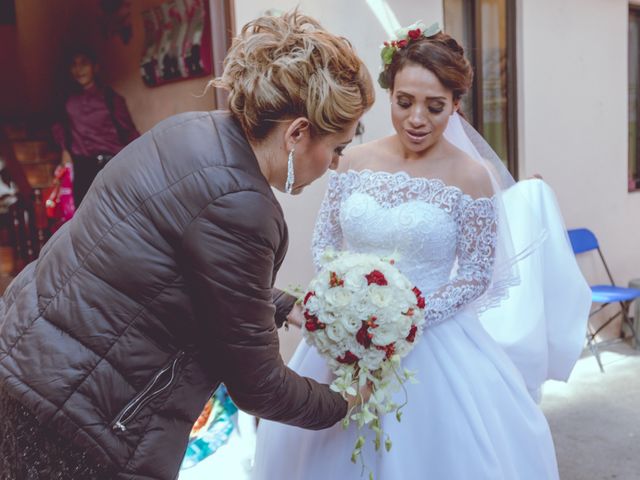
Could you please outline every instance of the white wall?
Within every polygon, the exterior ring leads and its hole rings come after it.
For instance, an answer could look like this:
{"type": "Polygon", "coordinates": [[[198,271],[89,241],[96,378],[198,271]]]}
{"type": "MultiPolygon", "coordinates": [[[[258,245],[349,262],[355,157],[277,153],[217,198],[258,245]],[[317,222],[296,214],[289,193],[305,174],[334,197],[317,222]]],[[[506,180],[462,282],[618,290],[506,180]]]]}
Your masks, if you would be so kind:
{"type": "MultiPolygon", "coordinates": [[[[428,24],[438,21],[442,25],[443,12],[441,0],[395,0],[387,2],[380,0],[354,0],[347,2],[343,0],[325,0],[321,1],[301,0],[235,0],[236,32],[248,21],[264,13],[266,9],[290,10],[298,6],[302,12],[314,17],[331,32],[348,38],[369,69],[376,85],[376,103],[363,119],[366,131],[364,137],[365,142],[391,133],[392,129],[390,119],[388,95],[378,87],[376,81],[380,66],[379,47],[389,36],[376,16],[372,7],[387,4],[402,27],[421,19],[428,24]]],[[[294,198],[276,193],[283,207],[289,228],[290,244],[287,256],[278,276],[277,285],[281,287],[292,285],[306,285],[313,275],[310,248],[313,227],[316,215],[326,187],[326,177],[307,188],[303,194],[294,198]]],[[[288,333],[281,332],[283,356],[288,357],[299,339],[299,331],[293,329],[288,333]]]]}
{"type": "MultiPolygon", "coordinates": [[[[522,174],[541,173],[556,192],[568,227],[588,227],[597,235],[616,281],[625,285],[630,278],[640,278],[640,193],[627,193],[628,146],[627,131],[627,64],[628,0],[520,0],[519,37],[519,65],[520,161],[522,174]]],[[[594,258],[582,256],[580,262],[589,282],[605,282],[607,277],[594,258]]]]}

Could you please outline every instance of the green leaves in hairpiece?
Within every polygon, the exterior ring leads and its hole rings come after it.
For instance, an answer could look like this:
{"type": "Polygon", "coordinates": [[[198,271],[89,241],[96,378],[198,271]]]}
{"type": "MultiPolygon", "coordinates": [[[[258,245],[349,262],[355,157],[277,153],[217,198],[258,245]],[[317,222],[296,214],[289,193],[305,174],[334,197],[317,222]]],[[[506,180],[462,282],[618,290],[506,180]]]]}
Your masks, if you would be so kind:
{"type": "Polygon", "coordinates": [[[421,20],[408,27],[400,28],[395,32],[396,38],[389,41],[385,41],[381,50],[382,70],[378,78],[378,82],[384,90],[390,87],[387,76],[387,66],[391,63],[396,52],[400,49],[407,47],[409,43],[423,37],[429,37],[434,35],[441,31],[440,27],[438,23],[434,23],[427,28],[421,20]]]}

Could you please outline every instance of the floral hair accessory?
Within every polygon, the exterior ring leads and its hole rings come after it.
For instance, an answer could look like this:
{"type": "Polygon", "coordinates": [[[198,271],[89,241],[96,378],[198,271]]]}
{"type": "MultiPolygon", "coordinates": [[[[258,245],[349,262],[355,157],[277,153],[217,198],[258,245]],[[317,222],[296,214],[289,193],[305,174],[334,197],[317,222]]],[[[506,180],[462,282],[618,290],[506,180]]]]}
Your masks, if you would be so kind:
{"type": "Polygon", "coordinates": [[[381,87],[385,89],[389,88],[389,84],[386,73],[387,66],[391,63],[396,52],[401,49],[406,48],[410,43],[423,37],[429,37],[434,35],[441,31],[439,24],[437,22],[427,27],[421,20],[409,26],[399,29],[395,33],[396,38],[388,41],[385,41],[381,49],[382,71],[379,76],[378,81],[381,87]]]}

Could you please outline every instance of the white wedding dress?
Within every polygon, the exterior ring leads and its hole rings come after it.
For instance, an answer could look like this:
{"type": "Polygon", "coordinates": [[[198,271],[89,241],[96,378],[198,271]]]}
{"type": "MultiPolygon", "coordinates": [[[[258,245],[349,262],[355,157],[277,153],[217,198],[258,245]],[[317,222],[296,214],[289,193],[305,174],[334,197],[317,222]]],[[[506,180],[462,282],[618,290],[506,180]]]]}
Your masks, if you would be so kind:
{"type": "MultiPolygon", "coordinates": [[[[313,246],[316,259],[327,247],[392,256],[400,270],[426,294],[426,324],[423,335],[403,362],[403,366],[417,373],[418,384],[407,384],[408,401],[400,424],[392,414],[383,418],[383,428],[393,441],[392,451],[375,452],[368,428],[363,429],[367,442],[361,454],[377,480],[549,480],[559,478],[554,447],[546,419],[529,394],[522,374],[496,341],[483,326],[472,302],[484,292],[491,277],[492,256],[496,239],[496,218],[493,200],[486,198],[475,199],[437,179],[414,178],[403,172],[391,173],[364,170],[333,174],[318,219],[313,246]]],[[[258,432],[257,448],[252,480],[348,480],[361,478],[362,465],[350,463],[350,455],[359,431],[353,424],[345,431],[340,424],[324,431],[310,431],[262,420],[258,432]]],[[[289,365],[298,373],[325,383],[333,381],[325,360],[314,349],[302,341],[289,365]]]]}

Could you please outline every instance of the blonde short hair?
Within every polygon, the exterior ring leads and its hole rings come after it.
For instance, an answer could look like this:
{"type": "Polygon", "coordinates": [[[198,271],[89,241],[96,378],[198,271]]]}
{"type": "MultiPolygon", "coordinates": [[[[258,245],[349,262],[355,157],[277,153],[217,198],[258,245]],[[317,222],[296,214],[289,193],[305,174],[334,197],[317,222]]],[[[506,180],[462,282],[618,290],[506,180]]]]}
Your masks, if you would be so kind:
{"type": "Polygon", "coordinates": [[[328,32],[315,20],[294,10],[281,16],[264,16],[247,23],[235,39],[225,59],[223,75],[211,82],[214,86],[227,89],[229,93],[229,109],[239,121],[248,137],[254,140],[260,140],[267,136],[277,121],[290,118],[305,117],[312,123],[312,132],[321,135],[341,131],[367,111],[374,102],[374,91],[370,74],[347,40],[328,32]]]}

